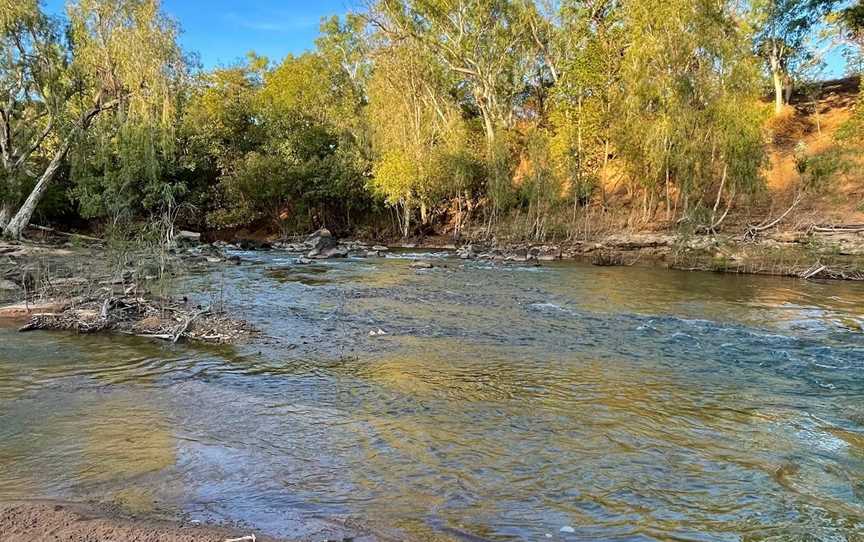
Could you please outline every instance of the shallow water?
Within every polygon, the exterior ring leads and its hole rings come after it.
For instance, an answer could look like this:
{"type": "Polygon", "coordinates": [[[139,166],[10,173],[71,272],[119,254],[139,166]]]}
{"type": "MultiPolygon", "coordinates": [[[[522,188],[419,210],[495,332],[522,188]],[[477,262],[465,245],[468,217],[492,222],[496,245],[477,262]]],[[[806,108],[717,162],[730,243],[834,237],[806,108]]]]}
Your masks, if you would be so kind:
{"type": "Polygon", "coordinates": [[[864,527],[864,285],[630,268],[600,268],[569,263],[532,267],[470,263],[435,255],[447,267],[414,272],[408,266],[411,255],[295,266],[288,254],[245,254],[255,262],[192,278],[208,302],[224,302],[264,331],[263,343],[233,348],[170,346],[128,338],[0,331],[0,500],[27,497],[111,500],[135,511],[185,510],[193,517],[247,521],[277,535],[312,536],[323,517],[348,516],[422,539],[705,540],[859,540],[864,527]]]}

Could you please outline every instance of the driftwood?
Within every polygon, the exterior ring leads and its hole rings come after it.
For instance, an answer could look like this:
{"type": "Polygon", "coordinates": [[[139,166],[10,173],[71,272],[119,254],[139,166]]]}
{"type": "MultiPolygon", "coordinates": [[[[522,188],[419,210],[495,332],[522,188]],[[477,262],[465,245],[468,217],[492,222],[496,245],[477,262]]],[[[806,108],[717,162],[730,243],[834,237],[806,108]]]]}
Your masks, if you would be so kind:
{"type": "Polygon", "coordinates": [[[66,237],[75,237],[95,242],[104,242],[104,240],[99,238],[86,235],[82,234],[66,232],[60,231],[53,228],[39,225],[30,224],[28,227],[66,237]]]}
{"type": "Polygon", "coordinates": [[[817,264],[801,274],[801,278],[806,279],[810,279],[818,275],[827,269],[826,265],[817,264]]]}
{"type": "Polygon", "coordinates": [[[814,224],[809,230],[813,232],[826,233],[864,233],[864,224],[829,225],[818,225],[814,224]]]}
{"type": "Polygon", "coordinates": [[[199,317],[209,312],[209,309],[200,311],[186,318],[185,322],[182,326],[177,332],[172,339],[172,343],[176,343],[179,339],[188,329],[191,323],[199,317]]]}
{"type": "Polygon", "coordinates": [[[756,225],[749,225],[747,230],[744,235],[745,239],[754,239],[762,232],[771,229],[787,217],[796,206],[800,203],[803,198],[803,194],[799,191],[796,195],[792,203],[788,209],[778,217],[776,219],[756,225]]]}
{"type": "Polygon", "coordinates": [[[107,289],[99,294],[77,300],[56,313],[44,313],[30,314],[27,323],[18,331],[49,330],[68,330],[80,333],[91,333],[107,331],[178,343],[181,339],[207,342],[230,343],[250,334],[252,330],[246,323],[223,314],[214,313],[208,308],[191,309],[184,301],[154,300],[129,296],[114,297],[107,289]]]}

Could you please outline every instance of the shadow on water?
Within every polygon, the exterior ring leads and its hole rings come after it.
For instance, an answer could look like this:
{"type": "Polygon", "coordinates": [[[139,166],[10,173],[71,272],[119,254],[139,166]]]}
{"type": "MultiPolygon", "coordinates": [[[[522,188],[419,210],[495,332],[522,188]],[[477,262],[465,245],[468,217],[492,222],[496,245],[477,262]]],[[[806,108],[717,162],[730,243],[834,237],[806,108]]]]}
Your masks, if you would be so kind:
{"type": "Polygon", "coordinates": [[[0,331],[0,498],[49,497],[111,500],[138,512],[181,509],[196,517],[249,521],[278,535],[315,536],[322,517],[347,515],[394,527],[420,539],[499,540],[725,540],[852,539],[864,530],[864,336],[863,285],[562,264],[535,267],[465,263],[439,256],[442,267],[414,272],[408,256],[295,265],[291,258],[273,252],[254,263],[191,279],[203,291],[217,281],[232,309],[261,328],[267,340],[234,348],[170,346],[129,339],[0,331]]]}

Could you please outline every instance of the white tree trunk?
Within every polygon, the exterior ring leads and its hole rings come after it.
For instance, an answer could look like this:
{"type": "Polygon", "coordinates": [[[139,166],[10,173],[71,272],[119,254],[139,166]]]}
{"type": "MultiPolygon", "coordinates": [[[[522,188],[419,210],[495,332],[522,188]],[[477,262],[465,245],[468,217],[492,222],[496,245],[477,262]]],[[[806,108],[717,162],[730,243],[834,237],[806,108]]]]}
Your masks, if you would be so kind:
{"type": "Polygon", "coordinates": [[[782,76],[779,72],[773,72],[772,77],[774,85],[775,101],[775,113],[778,114],[783,111],[784,103],[784,87],[783,83],[782,76]]]}
{"type": "Polygon", "coordinates": [[[409,235],[410,229],[411,211],[406,199],[406,201],[403,204],[404,215],[403,224],[403,238],[407,238],[409,235]]]}
{"type": "Polygon", "coordinates": [[[8,224],[12,214],[11,204],[4,202],[0,202],[0,231],[8,224]]]}
{"type": "Polygon", "coordinates": [[[775,101],[775,114],[781,113],[785,104],[784,103],[784,75],[780,67],[779,61],[772,58],[771,61],[771,73],[774,87],[775,101]]]}
{"type": "Polygon", "coordinates": [[[68,138],[56,152],[50,163],[38,181],[36,185],[24,203],[12,219],[5,226],[3,232],[5,236],[17,239],[21,237],[24,229],[28,226],[37,206],[57,172],[70,147],[70,141],[68,138]]]}

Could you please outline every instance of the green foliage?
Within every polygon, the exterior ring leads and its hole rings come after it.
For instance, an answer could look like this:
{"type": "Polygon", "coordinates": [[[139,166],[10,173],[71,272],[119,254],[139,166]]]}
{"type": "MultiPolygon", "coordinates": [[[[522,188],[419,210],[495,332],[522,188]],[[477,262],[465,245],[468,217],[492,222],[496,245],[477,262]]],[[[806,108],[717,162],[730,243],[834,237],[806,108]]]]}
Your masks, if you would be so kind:
{"type": "Polygon", "coordinates": [[[449,94],[451,81],[446,70],[422,48],[409,44],[387,48],[379,59],[369,85],[368,119],[372,129],[373,150],[376,156],[369,188],[392,206],[402,206],[407,230],[412,208],[434,207],[449,197],[458,197],[467,192],[473,192],[477,185],[481,161],[470,145],[469,127],[462,121],[460,110],[449,94]]]}
{"type": "Polygon", "coordinates": [[[840,0],[754,0],[749,7],[748,20],[753,29],[753,39],[755,51],[765,62],[767,71],[782,81],[785,86],[790,87],[792,78],[802,70],[821,60],[814,55],[813,47],[808,47],[808,41],[814,38],[814,31],[840,0]]]}
{"type": "Polygon", "coordinates": [[[66,24],[45,17],[34,3],[25,3],[12,11],[12,18],[4,11],[0,75],[4,105],[0,132],[19,135],[14,142],[3,138],[2,152],[5,186],[2,197],[13,201],[23,199],[21,175],[38,179],[5,234],[17,236],[30,219],[66,158],[72,157],[71,182],[79,184],[72,192],[80,197],[83,216],[99,216],[106,213],[135,212],[152,204],[154,198],[173,197],[174,189],[163,165],[172,162],[177,99],[185,67],[177,42],[177,25],[161,13],[158,0],[80,0],[68,3],[66,24]]]}
{"type": "Polygon", "coordinates": [[[623,59],[621,75],[622,87],[618,104],[622,117],[613,130],[614,145],[625,159],[632,176],[650,191],[664,191],[668,197],[670,184],[675,185],[683,194],[700,193],[724,178],[730,190],[753,190],[762,183],[759,172],[764,160],[764,143],[760,126],[765,113],[758,103],[758,75],[747,49],[746,37],[736,29],[731,13],[720,2],[693,2],[689,0],[675,0],[658,6],[651,2],[630,2],[625,18],[631,41],[623,59]]]}
{"type": "MultiPolygon", "coordinates": [[[[406,235],[418,218],[425,225],[457,208],[479,209],[490,222],[513,211],[525,217],[523,230],[534,239],[554,234],[584,207],[608,204],[606,190],[611,178],[622,178],[630,196],[641,195],[648,216],[664,198],[670,220],[674,211],[690,215],[692,228],[715,223],[720,205],[762,188],[765,157],[762,60],[783,86],[814,57],[810,40],[835,0],[758,0],[744,4],[727,0],[538,1],[534,0],[377,0],[363,13],[325,19],[314,50],[272,62],[251,52],[244,62],[191,75],[177,43],[178,26],[161,12],[159,0],[72,0],[65,19],[47,18],[35,0],[0,0],[0,125],[11,137],[0,139],[0,205],[21,203],[55,156],[63,160],[57,170],[69,189],[48,191],[52,198],[74,197],[82,217],[126,221],[187,203],[195,206],[200,226],[240,226],[263,220],[285,231],[316,227],[349,228],[382,203],[399,209],[399,224],[406,235]]],[[[837,157],[822,155],[800,159],[803,174],[814,191],[837,171],[837,157]]],[[[832,18],[848,43],[860,43],[860,1],[832,18]]],[[[846,150],[861,140],[860,112],[840,133],[846,150]]]]}
{"type": "Polygon", "coordinates": [[[813,155],[805,154],[806,148],[802,145],[796,148],[795,159],[796,169],[801,176],[804,190],[815,193],[824,193],[829,187],[836,174],[846,169],[850,166],[844,158],[842,148],[832,147],[821,153],[813,155]]]}
{"type": "Polygon", "coordinates": [[[608,162],[619,93],[621,89],[621,61],[625,46],[623,11],[612,1],[599,8],[578,2],[564,2],[561,11],[562,26],[558,34],[559,65],[562,74],[551,92],[552,103],[550,122],[554,130],[550,146],[558,177],[569,185],[572,199],[576,202],[587,203],[600,182],[600,175],[608,162]]]}

